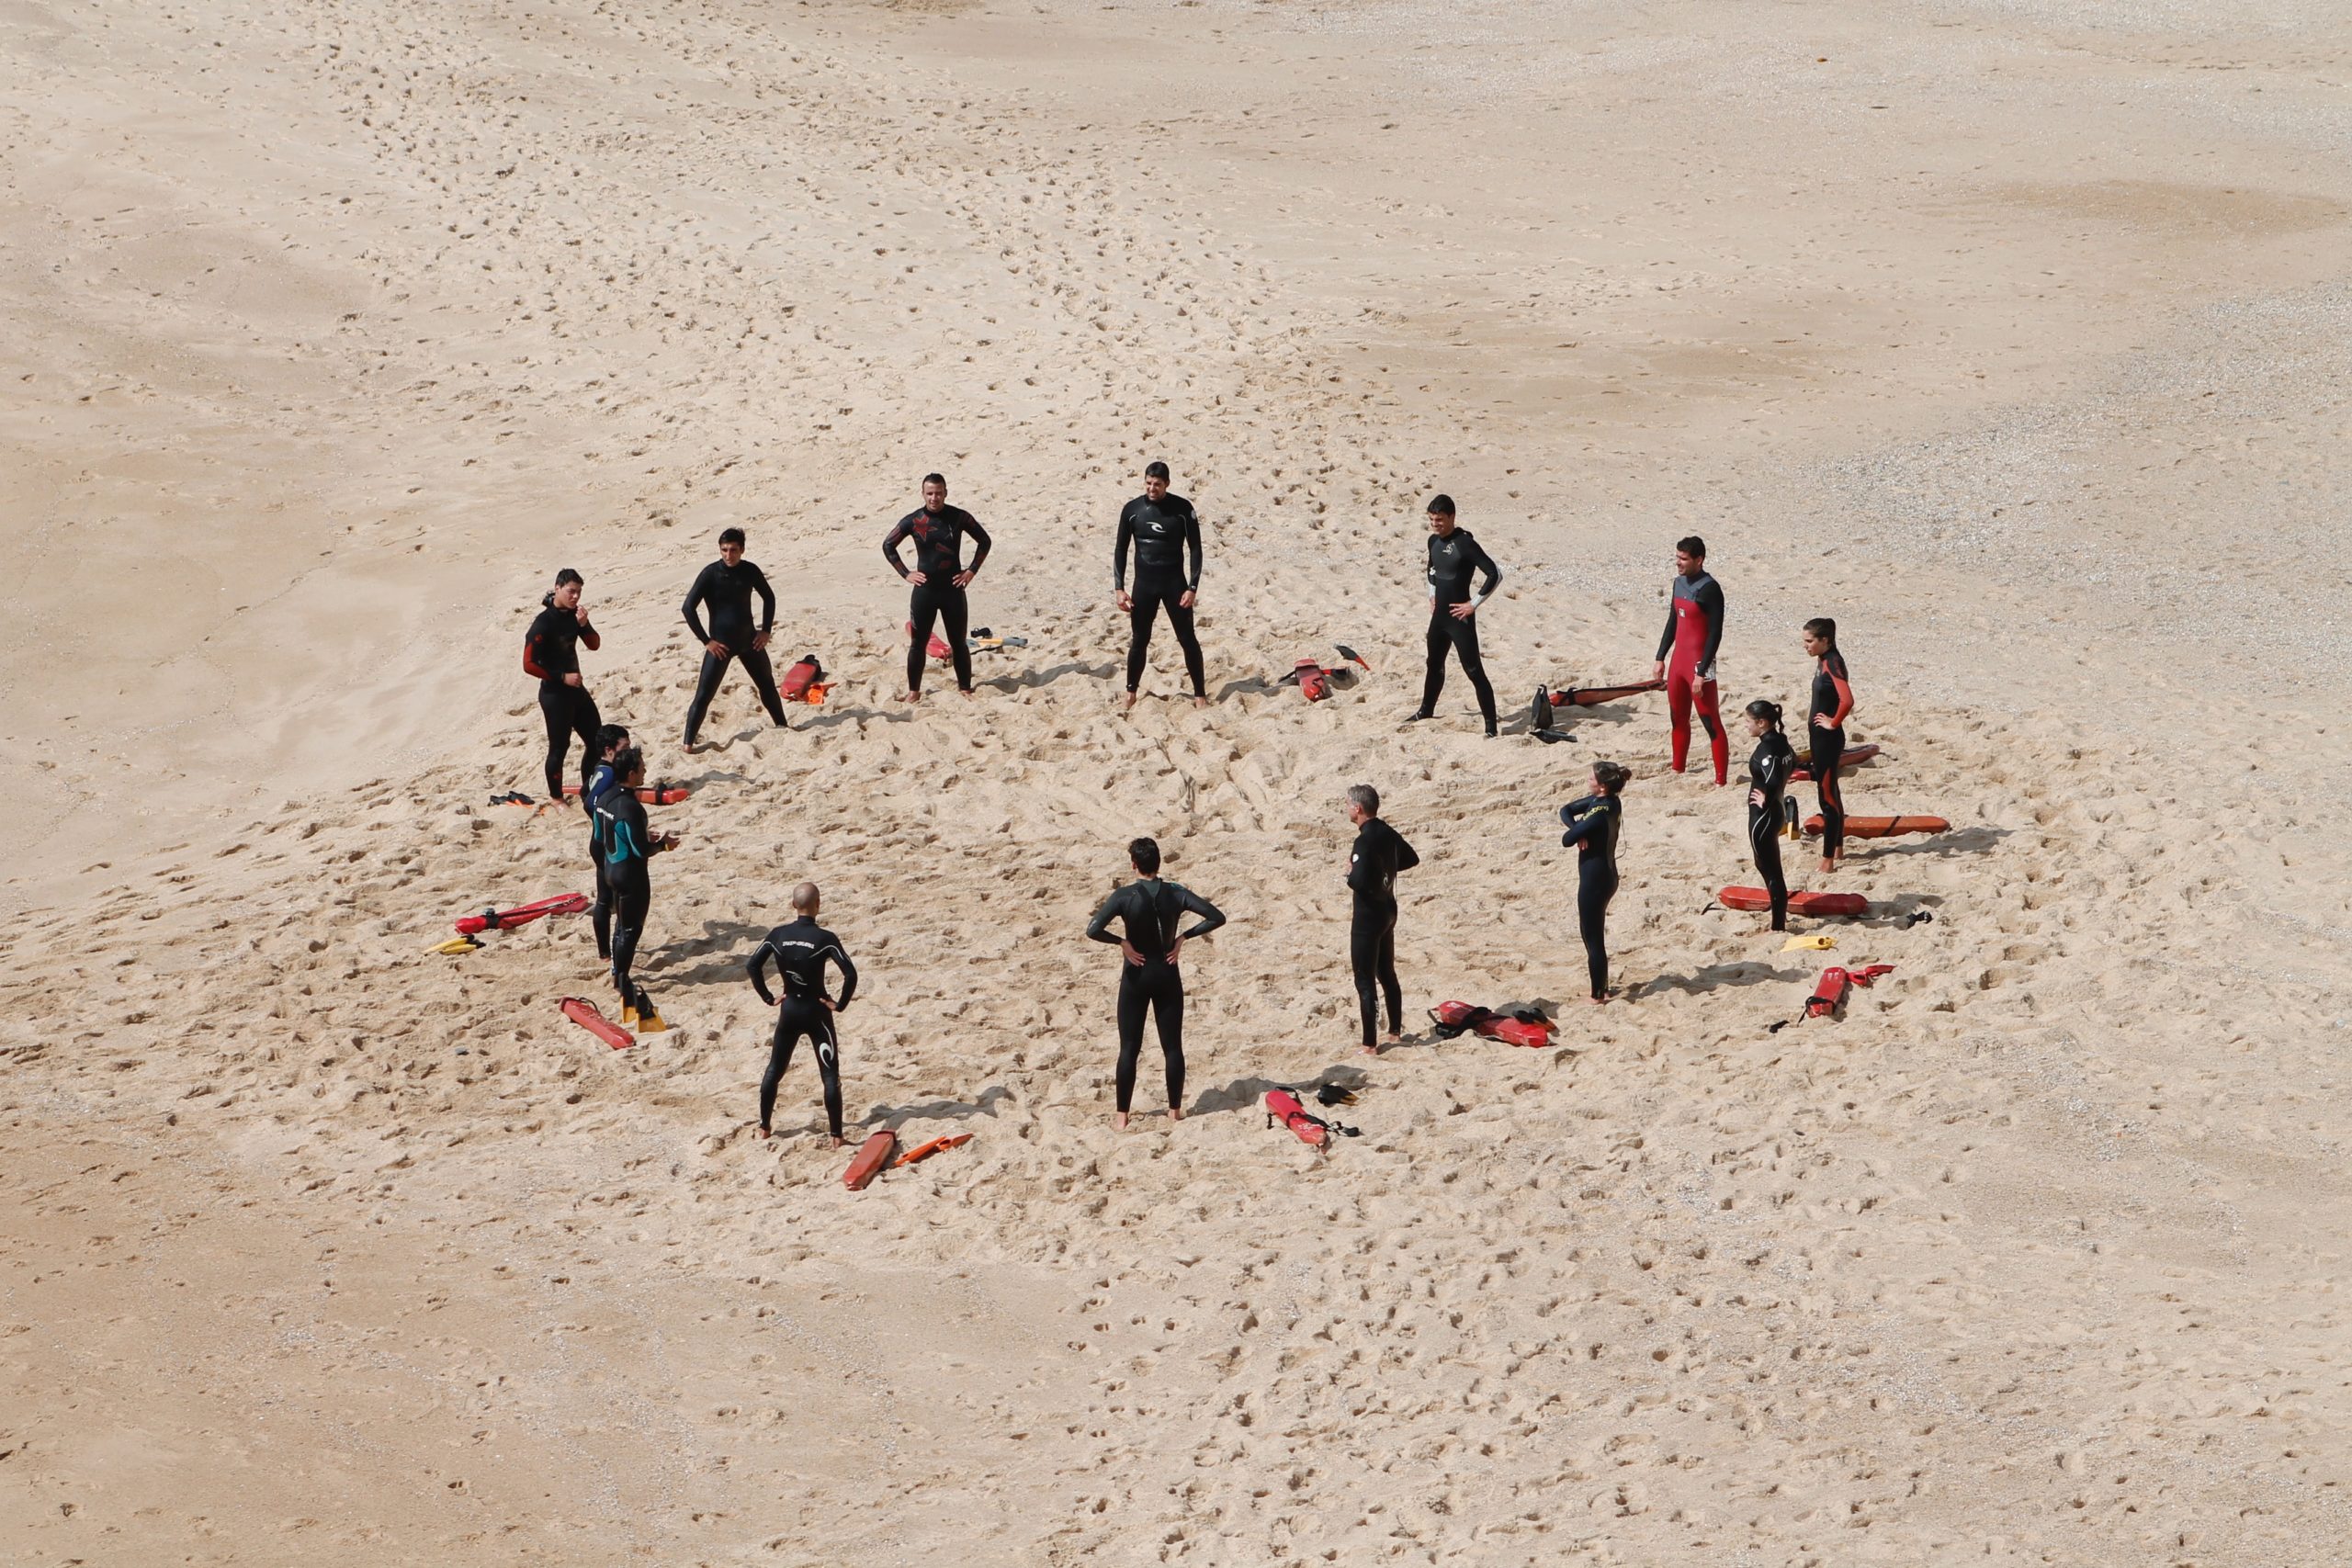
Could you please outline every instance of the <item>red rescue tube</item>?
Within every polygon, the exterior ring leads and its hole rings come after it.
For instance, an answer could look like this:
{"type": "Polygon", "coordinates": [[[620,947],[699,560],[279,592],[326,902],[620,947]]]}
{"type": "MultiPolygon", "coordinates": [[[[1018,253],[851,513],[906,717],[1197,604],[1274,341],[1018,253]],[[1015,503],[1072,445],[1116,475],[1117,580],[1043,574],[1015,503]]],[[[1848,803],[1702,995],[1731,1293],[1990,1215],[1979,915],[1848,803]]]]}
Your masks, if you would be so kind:
{"type": "MultiPolygon", "coordinates": [[[[633,791],[639,802],[648,805],[664,805],[678,804],[687,799],[691,792],[687,787],[662,784],[640,786],[633,791]]],[[[566,784],[564,792],[567,797],[576,797],[582,793],[578,784],[566,784]]]]}
{"type": "Polygon", "coordinates": [[[786,702],[812,702],[820,699],[811,695],[812,692],[820,693],[823,671],[820,660],[812,654],[802,658],[787,668],[778,682],[779,695],[786,702]]]}
{"type": "Polygon", "coordinates": [[[859,1149],[844,1174],[844,1185],[850,1191],[861,1190],[889,1163],[899,1138],[895,1131],[885,1129],[872,1134],[859,1149]]]}
{"type": "Polygon", "coordinates": [[[1268,1092],[1264,1101],[1270,1123],[1278,1121],[1303,1142],[1312,1146],[1322,1146],[1328,1140],[1328,1131],[1320,1122],[1306,1113],[1295,1095],[1284,1089],[1268,1092]]]}
{"type": "MultiPolygon", "coordinates": [[[[1882,751],[1879,743],[1866,743],[1846,749],[1841,754],[1840,770],[1851,768],[1874,758],[1882,751]]],[[[1798,754],[1798,769],[1792,776],[1793,781],[1809,781],[1813,778],[1810,771],[1811,754],[1807,752],[1798,754]]]]}
{"type": "Polygon", "coordinates": [[[584,912],[592,907],[592,900],[585,895],[574,893],[556,897],[507,910],[485,910],[482,914],[461,917],[453,923],[460,934],[471,935],[489,931],[511,929],[549,916],[584,912]]]}
{"type": "MultiPolygon", "coordinates": [[[[1938,817],[1919,815],[1887,817],[1849,816],[1845,820],[1845,836],[1855,839],[1875,839],[1914,834],[1932,834],[1949,831],[1951,825],[1948,820],[1938,817]]],[[[1819,836],[1824,830],[1824,818],[1817,814],[1805,819],[1803,830],[1809,836],[1819,836]]]]}
{"type": "Polygon", "coordinates": [[[1554,1044],[1553,1025],[1548,1021],[1535,1022],[1503,1015],[1487,1020],[1476,1025],[1474,1032],[1481,1036],[1520,1047],[1544,1048],[1554,1044]]]}
{"type": "Polygon", "coordinates": [[[580,998],[564,998],[560,1005],[563,1014],[616,1050],[628,1048],[637,1043],[634,1036],[604,1017],[593,1003],[580,998]]]}
{"type": "MultiPolygon", "coordinates": [[[[1790,894],[1788,907],[1789,912],[1811,916],[1839,917],[1860,916],[1869,911],[1868,900],[1856,894],[1804,891],[1790,894]]],[[[1770,898],[1765,889],[1748,886],[1731,886],[1721,889],[1717,898],[1724,908],[1746,911],[1762,911],[1770,908],[1770,898]]]]}
{"type": "Polygon", "coordinates": [[[1329,672],[1313,660],[1301,660],[1296,665],[1295,671],[1300,691],[1309,704],[1324,700],[1329,694],[1329,672]]]}

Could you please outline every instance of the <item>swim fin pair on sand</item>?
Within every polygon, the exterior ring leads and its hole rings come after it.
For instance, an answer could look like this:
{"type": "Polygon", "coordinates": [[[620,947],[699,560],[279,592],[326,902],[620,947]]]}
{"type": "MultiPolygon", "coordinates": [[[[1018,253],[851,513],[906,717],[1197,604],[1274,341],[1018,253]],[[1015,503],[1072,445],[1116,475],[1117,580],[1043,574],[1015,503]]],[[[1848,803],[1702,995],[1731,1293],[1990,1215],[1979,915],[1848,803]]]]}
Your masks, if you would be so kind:
{"type": "Polygon", "coordinates": [[[1296,684],[1306,701],[1311,704],[1324,700],[1329,695],[1335,681],[1341,682],[1353,679],[1346,665],[1352,663],[1370,673],[1371,667],[1355,650],[1344,644],[1334,644],[1344,662],[1337,666],[1325,666],[1317,659],[1304,658],[1297,660],[1292,671],[1278,681],[1277,684],[1296,684]]]}
{"type": "MultiPolygon", "coordinates": [[[[1288,1089],[1275,1089],[1265,1094],[1264,1104],[1269,1128],[1280,1123],[1306,1144],[1317,1148],[1327,1147],[1332,1133],[1350,1137],[1361,1137],[1361,1130],[1334,1121],[1328,1122],[1307,1112],[1295,1092],[1288,1089]]],[[[1325,1105],[1352,1102],[1352,1092],[1327,1084],[1318,1089],[1317,1098],[1325,1105]],[[1340,1100],[1329,1098],[1335,1089],[1340,1100]]]]}
{"type": "Polygon", "coordinates": [[[1440,1039],[1454,1039],[1466,1032],[1522,1047],[1542,1048],[1555,1044],[1555,1023],[1538,1008],[1515,1005],[1499,1011],[1452,999],[1429,1011],[1440,1039]]]}
{"type": "Polygon", "coordinates": [[[1778,1021],[1768,1027],[1768,1033],[1774,1033],[1794,1022],[1815,1018],[1838,1016],[1842,1010],[1853,987],[1871,987],[1880,976],[1892,972],[1894,964],[1876,964],[1854,968],[1834,965],[1825,969],[1813,992],[1806,999],[1803,1012],[1795,1018],[1778,1021]]]}

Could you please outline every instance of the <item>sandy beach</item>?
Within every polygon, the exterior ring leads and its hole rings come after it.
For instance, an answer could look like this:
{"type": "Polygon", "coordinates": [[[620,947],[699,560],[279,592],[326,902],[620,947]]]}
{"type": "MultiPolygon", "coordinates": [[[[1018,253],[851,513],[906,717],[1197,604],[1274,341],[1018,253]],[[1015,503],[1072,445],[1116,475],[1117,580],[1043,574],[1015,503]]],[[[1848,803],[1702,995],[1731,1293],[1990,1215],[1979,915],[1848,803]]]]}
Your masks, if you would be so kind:
{"type": "Polygon", "coordinates": [[[2303,0],[1936,0],[1917,5],[1324,0],[458,3],[1,4],[0,507],[19,584],[0,652],[0,773],[12,803],[0,984],[0,1559],[29,1564],[1820,1564],[2321,1565],[2352,1558],[2344,1260],[2352,1247],[2352,837],[2344,827],[2352,556],[2352,18],[2303,0]],[[1834,876],[1791,845],[1791,883],[1872,901],[1806,953],[1713,897],[1751,881],[1741,790],[1668,772],[1662,697],[1577,711],[1563,746],[1521,733],[1534,687],[1646,677],[1679,536],[1698,532],[1727,598],[1723,694],[1805,706],[1802,621],[1835,615],[1858,695],[1850,809],[1947,817],[1947,834],[1857,843],[1834,876]],[[588,887],[582,818],[489,804],[545,786],[522,634],[559,566],[580,570],[602,638],[584,681],[678,784],[639,971],[673,1028],[610,1052],[557,1010],[611,992],[581,917],[435,953],[458,915],[588,887]],[[864,976],[840,1026],[851,1132],[973,1140],[850,1193],[804,1057],[763,1143],[752,1126],[769,1022],[741,964],[808,878],[864,976]],[[1081,934],[1142,833],[1231,923],[1186,949],[1188,1115],[1112,1129],[1115,953],[1081,934]],[[1192,708],[1165,629],[1131,716],[1109,572],[1114,521],[1155,457],[1201,510],[1209,709],[1192,708]],[[932,468],[995,536],[972,618],[1027,639],[900,704],[906,592],[877,548],[932,468]],[[692,756],[678,744],[697,658],[677,603],[731,525],[777,588],[777,663],[814,652],[838,683],[784,732],[731,676],[692,756]],[[1400,884],[1406,1043],[1357,1054],[1341,791],[1372,783],[1423,860],[1400,884]],[[1478,621],[1505,733],[1487,740],[1459,672],[1421,725],[1423,502],[1443,490],[1505,574],[1478,621]],[[1586,1007],[1574,864],[1554,817],[1601,757],[1629,765],[1610,1007],[1586,1007]],[[1434,1038],[1425,1010],[1448,998],[1555,1010],[1557,1049],[1434,1038]],[[1264,1122],[1268,1089],[1329,1084],[1361,1134],[1319,1155],[1264,1122]],[[1894,965],[1839,1017],[1788,1022],[1828,962],[1894,965]],[[1342,642],[1372,668],[1315,705],[1279,677],[1342,642]]]}

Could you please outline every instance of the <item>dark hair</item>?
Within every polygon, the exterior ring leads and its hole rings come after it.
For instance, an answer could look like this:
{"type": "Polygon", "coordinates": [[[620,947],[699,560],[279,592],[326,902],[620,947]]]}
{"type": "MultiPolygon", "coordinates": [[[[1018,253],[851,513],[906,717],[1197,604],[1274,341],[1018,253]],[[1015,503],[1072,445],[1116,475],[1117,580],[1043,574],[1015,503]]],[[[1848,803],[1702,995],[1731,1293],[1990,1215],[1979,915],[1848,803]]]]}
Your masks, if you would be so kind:
{"type": "Polygon", "coordinates": [[[625,780],[644,767],[643,750],[632,745],[622,749],[616,752],[611,761],[616,780],[625,780]]]}
{"type": "Polygon", "coordinates": [[[946,482],[943,474],[936,472],[931,472],[924,475],[921,482],[923,485],[938,484],[944,487],[946,482]]]}
{"type": "Polygon", "coordinates": [[[1439,515],[1453,516],[1456,512],[1455,503],[1450,494],[1439,493],[1431,498],[1425,509],[1428,513],[1439,515]]]}
{"type": "Polygon", "coordinates": [[[1682,537],[1677,541],[1676,550],[1701,559],[1705,559],[1707,553],[1705,543],[1702,537],[1694,535],[1682,537]]]}
{"type": "Polygon", "coordinates": [[[722,547],[730,544],[740,547],[745,546],[746,540],[744,532],[740,526],[730,526],[722,530],[717,542],[722,547]]]}
{"type": "Polygon", "coordinates": [[[1380,800],[1376,789],[1367,784],[1356,784],[1349,787],[1344,795],[1348,802],[1362,808],[1369,815],[1377,817],[1380,807],[1380,800]]]}
{"type": "Polygon", "coordinates": [[[1756,699],[1747,704],[1745,710],[1749,717],[1765,721],[1773,728],[1780,728],[1782,723],[1783,710],[1780,705],[1764,699],[1756,699]]]}
{"type": "Polygon", "coordinates": [[[1804,622],[1803,630],[1824,640],[1834,652],[1837,647],[1837,626],[1833,617],[1816,617],[1804,622]]]}
{"type": "Polygon", "coordinates": [[[1164,462],[1156,460],[1148,464],[1144,471],[1144,478],[1168,480],[1170,476],[1169,468],[1164,462]]]}
{"type": "Polygon", "coordinates": [[[1156,875],[1160,864],[1160,850],[1153,839],[1146,837],[1133,840],[1128,846],[1128,852],[1132,863],[1137,872],[1146,876],[1156,875]]]}
{"type": "Polygon", "coordinates": [[[554,579],[554,588],[559,589],[571,583],[584,583],[584,579],[580,572],[573,569],[568,567],[559,570],[554,579]]]}
{"type": "Polygon", "coordinates": [[[627,727],[616,724],[605,724],[596,731],[595,749],[599,757],[620,743],[628,740],[630,733],[627,727]]]}
{"type": "Polygon", "coordinates": [[[1619,794],[1632,776],[1629,768],[1612,761],[1602,761],[1593,763],[1592,773],[1596,782],[1604,793],[1612,796],[1619,794]]]}

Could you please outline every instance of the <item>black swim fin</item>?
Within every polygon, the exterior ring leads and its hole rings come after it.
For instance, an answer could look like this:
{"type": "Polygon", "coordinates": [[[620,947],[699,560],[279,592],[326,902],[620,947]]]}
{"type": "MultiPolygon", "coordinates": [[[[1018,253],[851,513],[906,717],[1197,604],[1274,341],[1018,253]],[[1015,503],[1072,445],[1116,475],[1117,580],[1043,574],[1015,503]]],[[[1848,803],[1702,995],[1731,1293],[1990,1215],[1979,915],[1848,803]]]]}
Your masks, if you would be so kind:
{"type": "Polygon", "coordinates": [[[1555,716],[1548,685],[1539,685],[1531,706],[1529,728],[1541,739],[1553,729],[1555,716]]]}
{"type": "Polygon", "coordinates": [[[1317,1096],[1318,1102],[1326,1106],[1351,1105],[1357,1101],[1357,1096],[1353,1091],[1337,1084],[1326,1083],[1317,1088],[1317,1096]]]}
{"type": "Polygon", "coordinates": [[[1347,645],[1335,643],[1336,649],[1344,659],[1360,666],[1369,672],[1370,667],[1361,655],[1347,645]]]}
{"type": "Polygon", "coordinates": [[[1534,738],[1546,744],[1573,743],[1577,737],[1553,728],[1539,728],[1534,733],[1534,738]]]}

